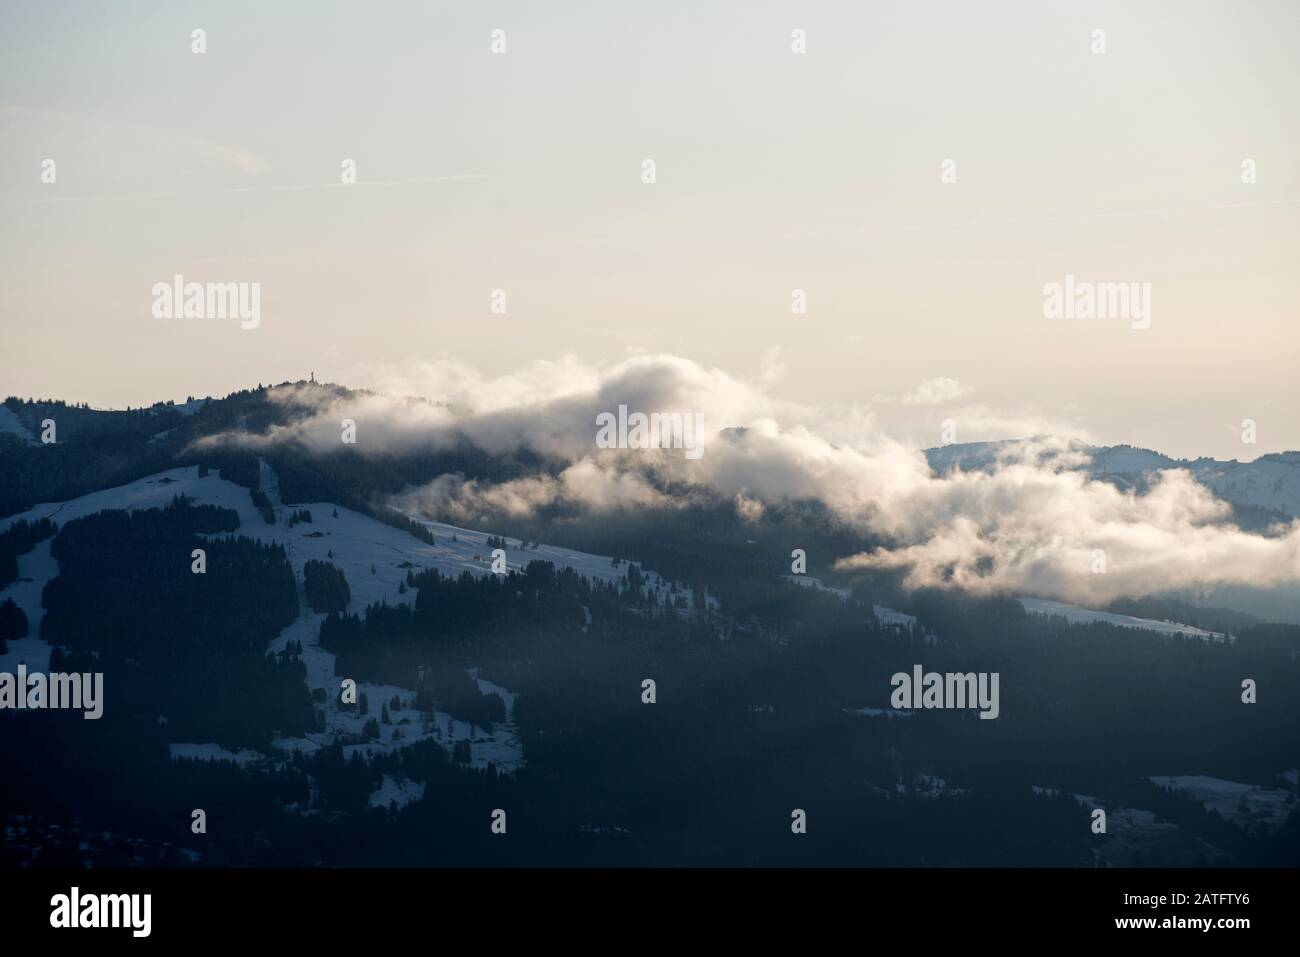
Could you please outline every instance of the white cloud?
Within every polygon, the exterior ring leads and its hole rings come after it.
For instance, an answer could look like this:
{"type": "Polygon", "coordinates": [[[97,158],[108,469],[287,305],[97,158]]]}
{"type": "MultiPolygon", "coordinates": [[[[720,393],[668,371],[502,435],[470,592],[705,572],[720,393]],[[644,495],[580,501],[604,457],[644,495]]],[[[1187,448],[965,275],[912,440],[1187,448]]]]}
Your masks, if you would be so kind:
{"type": "Polygon", "coordinates": [[[638,474],[584,459],[566,468],[556,477],[542,475],[493,484],[486,484],[452,475],[444,475],[424,486],[407,490],[393,500],[392,504],[405,511],[447,516],[456,521],[470,521],[495,513],[513,517],[528,517],[539,509],[555,506],[577,507],[600,512],[629,508],[669,508],[681,504],[660,492],[638,474]]]}
{"type": "Polygon", "coordinates": [[[1230,510],[1185,470],[1165,470],[1147,492],[1123,491],[1075,470],[1026,461],[1002,464],[991,472],[956,473],[915,483],[889,509],[898,520],[884,524],[901,543],[841,559],[841,568],[888,568],[905,570],[907,586],[955,587],[977,593],[1020,593],[1048,596],[1086,604],[1102,603],[1118,597],[1214,583],[1270,586],[1300,582],[1300,520],[1273,538],[1246,533],[1225,522],[1230,510]],[[1104,573],[1096,573],[1098,549],[1105,555],[1104,573]]]}
{"type": "MultiPolygon", "coordinates": [[[[887,544],[842,560],[841,568],[901,569],[909,586],[957,587],[980,593],[1024,593],[1085,603],[1185,586],[1242,583],[1264,586],[1300,582],[1300,521],[1270,537],[1244,533],[1227,522],[1231,511],[1186,471],[1167,470],[1144,491],[1123,491],[1080,470],[1087,456],[1060,435],[1009,443],[986,471],[934,475],[921,452],[884,434],[870,408],[823,410],[777,401],[725,372],[670,355],[646,355],[603,368],[587,366],[570,357],[494,378],[449,360],[424,363],[389,377],[392,383],[424,392],[442,403],[372,393],[343,397],[319,386],[276,389],[274,398],[301,413],[297,421],[259,437],[228,435],[223,440],[251,444],[290,441],[321,451],[337,450],[343,417],[357,421],[358,452],[447,447],[466,440],[495,455],[527,448],[560,463],[552,473],[491,485],[448,475],[403,495],[397,504],[467,520],[490,511],[523,516],[548,507],[599,509],[672,507],[693,499],[680,488],[731,503],[749,520],[758,520],[767,504],[796,499],[819,499],[844,522],[887,544]],[[702,458],[688,461],[681,451],[596,449],[596,415],[622,405],[641,411],[703,412],[707,425],[702,458]],[[1106,552],[1106,574],[1092,573],[1097,549],[1106,552]]],[[[986,428],[1035,426],[1035,431],[1051,432],[1047,421],[969,408],[957,421],[986,428]]],[[[953,388],[936,385],[927,395],[952,394],[953,388]]]]}

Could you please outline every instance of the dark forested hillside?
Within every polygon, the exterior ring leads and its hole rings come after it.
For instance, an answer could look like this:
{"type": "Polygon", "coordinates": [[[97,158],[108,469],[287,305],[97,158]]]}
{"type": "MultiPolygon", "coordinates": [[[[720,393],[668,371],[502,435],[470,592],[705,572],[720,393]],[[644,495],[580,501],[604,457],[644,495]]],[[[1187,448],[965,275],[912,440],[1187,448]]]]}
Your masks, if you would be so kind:
{"type": "MultiPolygon", "coordinates": [[[[485,513],[486,548],[511,551],[512,570],[444,573],[383,545],[392,562],[358,563],[345,550],[374,536],[334,504],[374,517],[437,547],[440,537],[388,507],[392,496],[445,474],[496,482],[553,471],[555,464],[525,453],[495,457],[469,446],[397,454],[311,453],[291,442],[268,446],[235,441],[306,413],[258,388],[194,407],[102,413],[57,403],[8,403],[28,429],[54,417],[59,441],[35,446],[1,435],[0,511],[12,512],[188,464],[248,488],[260,531],[293,531],[282,546],[257,543],[232,511],[177,498],[167,508],[102,512],[63,523],[15,521],[0,537],[0,588],[18,580],[18,559],[45,540],[58,567],[42,598],[51,670],[104,673],[105,716],[0,712],[0,760],[18,765],[35,752],[59,758],[25,763],[23,787],[0,787],[0,816],[42,830],[43,857],[15,841],[0,850],[3,864],[64,863],[89,844],[97,864],[124,860],[123,844],[97,835],[125,833],[158,849],[155,863],[385,865],[893,865],[1294,864],[1300,857],[1293,770],[1300,767],[1300,629],[1163,595],[1115,601],[1110,610],[1232,633],[1232,640],[1207,640],[1032,616],[1011,596],[976,598],[946,590],[903,590],[896,573],[837,574],[833,559],[880,544],[813,501],[782,502],[746,518],[727,499],[694,489],[675,509],[587,511],[556,503],[523,515],[485,513]],[[997,720],[966,710],[891,707],[891,676],[926,671],[999,675],[997,720]],[[1267,795],[1278,815],[1243,798],[1228,814],[1151,779],[1199,775],[1267,795]],[[597,553],[616,579],[600,582],[541,560],[517,567],[525,540],[597,553]],[[253,754],[243,765],[172,757],[177,743],[253,754]],[[327,560],[291,558],[302,536],[332,536],[327,560]],[[829,589],[790,581],[795,550],[829,589]],[[492,841],[486,815],[508,809],[511,841],[492,841]],[[194,806],[224,823],[199,838],[187,829],[194,806]],[[1116,826],[1108,836],[1089,831],[1091,808],[1105,806],[1116,826]],[[330,701],[346,679],[372,685],[356,702],[330,701]],[[393,590],[382,603],[369,598],[358,565],[393,590]],[[507,769],[493,750],[506,736],[521,753],[507,769]],[[807,833],[792,839],[791,812],[807,813],[807,833]],[[303,645],[318,635],[310,687],[303,645]],[[1258,701],[1242,704],[1245,681],[1257,684],[1258,701]]],[[[18,605],[0,601],[0,655],[30,627],[18,605]]]]}
{"type": "Polygon", "coordinates": [[[239,527],[235,512],[175,500],[169,508],[130,512],[108,511],[67,523],[52,542],[61,573],[45,588],[42,638],[69,651],[50,666],[56,670],[99,671],[115,699],[114,714],[145,720],[165,719],[176,740],[210,740],[236,747],[268,744],[272,729],[298,730],[314,725],[300,664],[267,656],[267,644],[299,613],[295,579],[281,549],[226,535],[239,527]],[[193,572],[195,549],[205,552],[206,572],[193,572]]]}

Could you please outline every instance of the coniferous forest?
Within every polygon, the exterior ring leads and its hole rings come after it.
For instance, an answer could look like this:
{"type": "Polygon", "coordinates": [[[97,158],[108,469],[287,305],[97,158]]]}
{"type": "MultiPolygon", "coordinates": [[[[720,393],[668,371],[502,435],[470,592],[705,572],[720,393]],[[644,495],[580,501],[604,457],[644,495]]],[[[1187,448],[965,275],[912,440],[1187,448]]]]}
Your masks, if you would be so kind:
{"type": "Polygon", "coordinates": [[[235,749],[313,727],[313,714],[295,657],[266,655],[265,644],[296,612],[293,578],[281,554],[237,536],[227,513],[177,502],[161,511],[111,512],[68,523],[53,540],[62,574],[47,591],[44,635],[69,649],[51,668],[104,671],[117,704],[93,727],[42,714],[9,715],[3,746],[14,761],[36,741],[78,757],[29,767],[28,787],[4,790],[7,814],[77,813],[87,825],[131,833],[179,848],[197,846],[185,819],[164,812],[169,802],[202,789],[210,812],[253,820],[264,840],[255,849],[225,830],[204,836],[203,860],[257,863],[877,864],[881,865],[1088,864],[1100,843],[1078,825],[1087,815],[1068,793],[1101,793],[1179,824],[1175,836],[1138,850],[1134,863],[1284,863],[1297,853],[1295,817],[1276,835],[1248,832],[1146,780],[1152,769],[1203,768],[1239,780],[1265,780],[1300,749],[1300,727],[1279,720],[1296,692],[1297,629],[1256,625],[1231,644],[1142,636],[1102,625],[1082,627],[1027,617],[1015,602],[922,597],[920,624],[909,631],[868,624],[861,603],[789,584],[767,586],[767,600],[720,639],[720,619],[649,605],[630,575],[621,585],[597,584],[540,561],[507,576],[414,574],[415,606],[373,606],[358,614],[329,613],[320,624],[320,644],[338,655],[340,673],[393,684],[424,670],[416,704],[488,728],[506,717],[500,696],[478,693],[464,673],[470,667],[519,694],[514,710],[528,765],[511,775],[470,767],[430,741],[368,759],[337,744],[258,771],[168,758],[166,740],[212,740],[235,749]],[[859,676],[907,670],[915,660],[933,667],[1001,671],[1005,695],[996,727],[960,712],[871,719],[856,710],[887,707],[888,686],[865,687],[859,676]],[[1214,704],[1224,675],[1273,674],[1275,699],[1250,710],[1214,704]],[[494,846],[469,825],[484,805],[513,807],[521,839],[494,846]],[[423,783],[430,798],[399,809],[366,805],[386,773],[423,783]],[[166,554],[208,548],[207,577],[175,572],[166,554]],[[786,840],[788,807],[803,807],[818,826],[797,846],[786,840]],[[74,782],[112,799],[78,807],[74,782]],[[647,708],[639,696],[644,678],[655,679],[659,701],[647,708]],[[321,814],[302,817],[310,780],[321,814]],[[932,794],[931,771],[947,784],[932,794]]]}

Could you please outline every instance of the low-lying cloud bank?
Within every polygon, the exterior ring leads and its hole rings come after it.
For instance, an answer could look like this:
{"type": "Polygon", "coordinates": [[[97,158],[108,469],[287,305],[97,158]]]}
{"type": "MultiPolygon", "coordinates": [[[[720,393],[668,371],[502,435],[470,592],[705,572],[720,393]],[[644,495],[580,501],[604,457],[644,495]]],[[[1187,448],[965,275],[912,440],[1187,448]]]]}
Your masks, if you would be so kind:
{"type": "Polygon", "coordinates": [[[1162,471],[1146,493],[1120,490],[1081,472],[1026,463],[1004,464],[992,472],[954,473],[920,483],[896,504],[912,518],[902,544],[840,559],[837,568],[903,569],[907,586],[957,587],[980,594],[1006,593],[1041,595],[1086,604],[1103,603],[1118,597],[1215,584],[1244,584],[1267,587],[1300,582],[1300,521],[1275,538],[1249,534],[1226,522],[1231,510],[1183,469],[1162,471]]]}
{"type": "Polygon", "coordinates": [[[601,464],[588,457],[569,466],[556,476],[542,475],[488,485],[459,475],[444,474],[432,482],[394,497],[388,504],[404,512],[443,516],[454,522],[470,523],[483,515],[500,514],[512,517],[528,517],[547,507],[573,507],[602,511],[630,508],[669,508],[679,504],[636,473],[601,464]]]}
{"type": "Polygon", "coordinates": [[[1124,491],[1078,470],[1087,460],[1068,443],[1081,432],[1043,419],[1005,416],[967,400],[968,389],[950,379],[931,379],[886,405],[922,416],[938,430],[941,419],[953,421],[965,440],[1047,432],[1060,437],[1016,443],[987,471],[934,475],[921,452],[883,434],[874,407],[827,411],[775,399],[753,384],[673,355],[638,356],[602,370],[568,358],[493,379],[455,362],[425,363],[407,370],[393,386],[429,397],[429,402],[369,393],[344,397],[315,386],[274,389],[272,398],[297,412],[295,422],[261,435],[228,434],[209,440],[260,447],[288,441],[314,452],[338,451],[343,419],[357,422],[355,450],[390,452],[470,443],[493,455],[528,450],[560,464],[553,473],[492,485],[447,475],[396,497],[395,506],[467,520],[489,511],[521,517],[552,505],[596,510],[675,507],[692,499],[688,490],[733,501],[743,517],[757,520],[765,503],[816,498],[851,526],[890,544],[841,559],[838,568],[901,570],[909,586],[953,587],[977,593],[1023,593],[1093,604],[1128,595],[1219,584],[1280,585],[1300,583],[1300,520],[1268,537],[1243,532],[1229,522],[1230,509],[1183,470],[1162,471],[1145,489],[1124,491]],[[632,411],[703,415],[702,451],[695,459],[680,449],[599,448],[596,418],[624,407],[632,411]]]}

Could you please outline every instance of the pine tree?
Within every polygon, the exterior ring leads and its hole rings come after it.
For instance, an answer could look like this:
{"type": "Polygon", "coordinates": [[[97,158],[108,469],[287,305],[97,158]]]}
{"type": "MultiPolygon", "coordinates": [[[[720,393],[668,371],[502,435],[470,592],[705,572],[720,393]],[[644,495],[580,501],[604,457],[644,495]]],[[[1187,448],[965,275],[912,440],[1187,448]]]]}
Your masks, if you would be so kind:
{"type": "Polygon", "coordinates": [[[8,598],[0,606],[0,653],[5,652],[5,642],[20,639],[27,635],[29,626],[27,618],[23,610],[15,604],[12,598],[8,598]]]}

